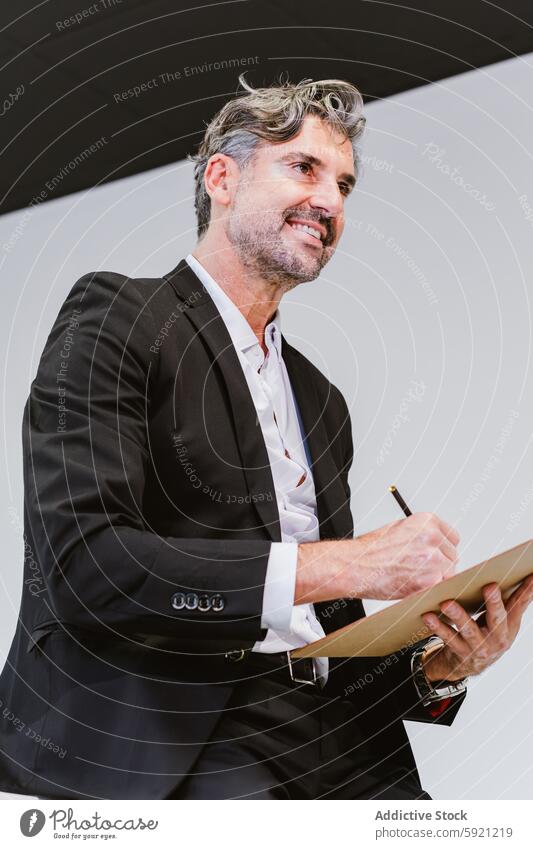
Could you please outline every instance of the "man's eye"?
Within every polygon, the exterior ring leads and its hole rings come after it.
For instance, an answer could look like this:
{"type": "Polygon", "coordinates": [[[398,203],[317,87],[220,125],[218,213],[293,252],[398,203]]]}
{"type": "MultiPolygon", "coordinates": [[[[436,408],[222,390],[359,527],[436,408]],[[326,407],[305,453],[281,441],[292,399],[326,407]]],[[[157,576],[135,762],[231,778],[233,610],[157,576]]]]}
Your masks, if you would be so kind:
{"type": "Polygon", "coordinates": [[[303,162],[299,162],[295,164],[296,169],[297,168],[301,167],[307,169],[308,169],[306,173],[308,173],[311,167],[308,163],[303,162]]]}
{"type": "MultiPolygon", "coordinates": [[[[300,168],[307,169],[302,173],[307,174],[312,170],[310,165],[305,162],[298,162],[293,165],[294,168],[300,168]]],[[[346,197],[350,194],[351,188],[348,184],[344,183],[339,183],[339,188],[342,194],[346,197]]]]}

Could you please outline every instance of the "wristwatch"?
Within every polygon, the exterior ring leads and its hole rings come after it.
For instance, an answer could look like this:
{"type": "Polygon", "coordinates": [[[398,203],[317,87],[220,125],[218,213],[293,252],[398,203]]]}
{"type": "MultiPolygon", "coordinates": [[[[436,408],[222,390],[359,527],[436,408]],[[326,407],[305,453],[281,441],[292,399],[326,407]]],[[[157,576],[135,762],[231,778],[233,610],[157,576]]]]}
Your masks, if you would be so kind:
{"type": "Polygon", "coordinates": [[[438,636],[433,636],[426,642],[412,653],[411,660],[411,669],[416,688],[423,705],[426,706],[447,697],[455,696],[465,691],[468,677],[455,681],[449,681],[443,680],[435,681],[431,681],[427,678],[422,661],[422,659],[427,650],[445,644],[438,636]]]}

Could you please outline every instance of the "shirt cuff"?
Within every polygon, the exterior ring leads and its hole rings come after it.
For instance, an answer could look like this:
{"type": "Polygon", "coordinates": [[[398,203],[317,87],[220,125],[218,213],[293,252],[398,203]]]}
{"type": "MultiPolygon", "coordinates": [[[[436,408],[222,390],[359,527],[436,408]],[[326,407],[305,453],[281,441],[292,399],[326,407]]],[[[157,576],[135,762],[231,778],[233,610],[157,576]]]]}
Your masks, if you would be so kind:
{"type": "Polygon", "coordinates": [[[272,629],[277,632],[286,632],[290,630],[291,617],[294,604],[294,599],[298,550],[298,543],[272,542],[265,577],[261,623],[262,628],[272,629]]]}

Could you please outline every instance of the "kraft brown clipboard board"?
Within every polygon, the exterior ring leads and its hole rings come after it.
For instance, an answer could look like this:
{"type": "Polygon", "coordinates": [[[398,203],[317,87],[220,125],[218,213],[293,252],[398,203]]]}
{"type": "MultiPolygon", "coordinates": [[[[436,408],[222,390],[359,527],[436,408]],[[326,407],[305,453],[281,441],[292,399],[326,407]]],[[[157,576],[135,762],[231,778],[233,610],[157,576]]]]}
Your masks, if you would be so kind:
{"type": "Polygon", "coordinates": [[[497,582],[502,590],[502,596],[506,600],[514,590],[533,570],[533,540],[529,540],[463,571],[426,590],[415,593],[377,612],[339,629],[308,645],[291,651],[291,657],[325,657],[384,656],[410,646],[432,634],[421,618],[421,614],[431,611],[444,618],[438,604],[447,599],[455,599],[472,615],[485,609],[481,588],[488,583],[497,582]]]}

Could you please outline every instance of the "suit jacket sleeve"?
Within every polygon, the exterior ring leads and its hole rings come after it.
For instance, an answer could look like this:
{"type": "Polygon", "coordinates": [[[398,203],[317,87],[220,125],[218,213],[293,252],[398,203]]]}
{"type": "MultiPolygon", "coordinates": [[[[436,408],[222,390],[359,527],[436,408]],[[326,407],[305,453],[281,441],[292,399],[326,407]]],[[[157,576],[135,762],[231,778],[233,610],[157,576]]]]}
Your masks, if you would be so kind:
{"type": "Polygon", "coordinates": [[[173,637],[192,646],[221,651],[250,644],[267,634],[261,623],[264,584],[271,544],[268,540],[161,537],[148,525],[143,515],[143,496],[146,466],[150,459],[146,422],[152,400],[152,389],[157,380],[157,358],[149,353],[158,332],[139,282],[111,272],[95,272],[78,279],[63,304],[46,344],[26,406],[23,425],[26,511],[46,579],[50,612],[64,622],[92,629],[173,637]],[[216,596],[216,604],[210,610],[173,608],[172,597],[179,592],[216,596]]]}
{"type": "MultiPolygon", "coordinates": [[[[374,706],[378,704],[389,711],[392,718],[401,718],[405,720],[451,725],[466,695],[466,691],[451,698],[444,698],[424,708],[418,693],[411,671],[411,660],[413,652],[427,641],[427,637],[404,650],[381,657],[354,658],[350,661],[349,679],[344,675],[344,696],[374,706]]],[[[346,493],[346,498],[350,500],[350,490],[348,476],[353,459],[353,440],[349,412],[341,393],[343,411],[342,418],[346,423],[343,429],[345,458],[340,474],[346,493]]],[[[351,601],[358,605],[357,618],[361,615],[361,606],[359,601],[351,601]]]]}

